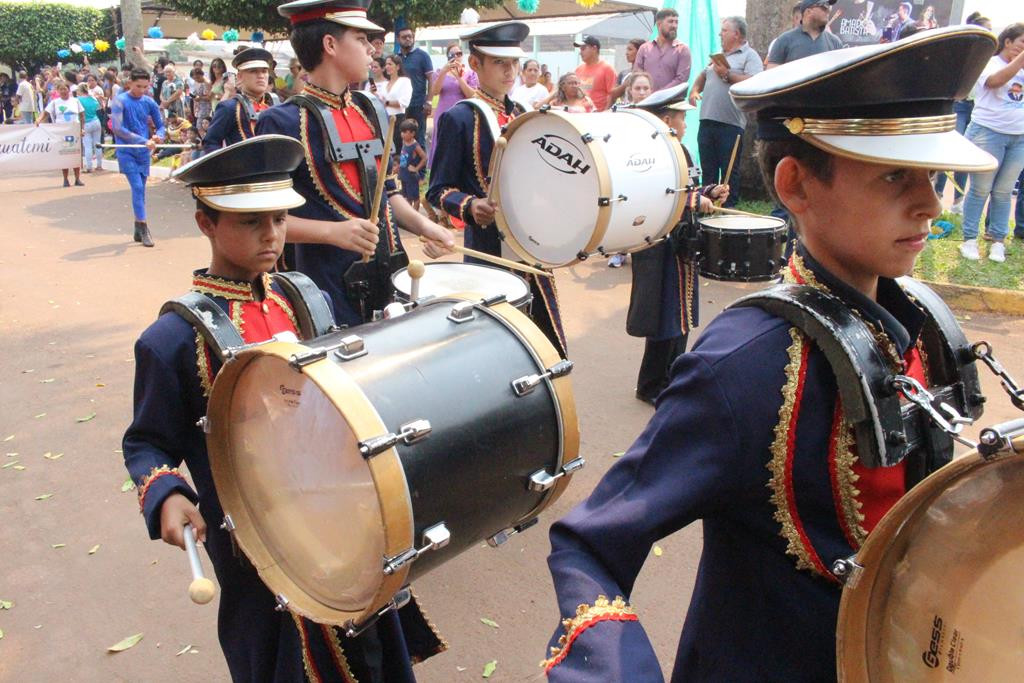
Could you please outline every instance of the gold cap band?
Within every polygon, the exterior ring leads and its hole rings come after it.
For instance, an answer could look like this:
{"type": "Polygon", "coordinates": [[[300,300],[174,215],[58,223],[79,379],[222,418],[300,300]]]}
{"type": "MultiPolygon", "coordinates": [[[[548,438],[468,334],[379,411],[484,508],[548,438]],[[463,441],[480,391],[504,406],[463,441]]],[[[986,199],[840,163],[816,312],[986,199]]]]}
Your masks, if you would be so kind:
{"type": "Polygon", "coordinates": [[[289,189],[294,186],[290,178],[285,180],[264,182],[260,183],[241,184],[207,187],[192,187],[193,196],[200,198],[206,196],[218,196],[260,192],[265,192],[289,189]]]}
{"type": "Polygon", "coordinates": [[[942,133],[956,130],[956,114],[939,116],[890,119],[840,119],[794,118],[784,119],[783,123],[790,132],[795,135],[891,136],[942,133]]]}

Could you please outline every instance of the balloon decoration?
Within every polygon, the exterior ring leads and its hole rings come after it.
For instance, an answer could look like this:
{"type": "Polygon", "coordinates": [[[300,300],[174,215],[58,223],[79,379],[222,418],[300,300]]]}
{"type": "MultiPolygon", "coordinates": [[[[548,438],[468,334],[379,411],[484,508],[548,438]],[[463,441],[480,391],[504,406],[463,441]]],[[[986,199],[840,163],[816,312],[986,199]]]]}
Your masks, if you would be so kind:
{"type": "Polygon", "coordinates": [[[251,38],[251,42],[256,43],[261,43],[261,44],[265,42],[265,36],[263,32],[258,31],[252,33],[251,38]]]}
{"type": "Polygon", "coordinates": [[[585,8],[590,9],[599,4],[603,0],[575,0],[577,4],[585,8]]]}
{"type": "Polygon", "coordinates": [[[479,21],[480,16],[478,12],[472,8],[466,8],[461,12],[460,19],[460,23],[466,25],[476,25],[479,21]]]}
{"type": "Polygon", "coordinates": [[[147,34],[149,38],[155,39],[159,39],[163,38],[163,33],[162,29],[158,26],[153,26],[148,29],[147,34]]]}
{"type": "Polygon", "coordinates": [[[101,53],[106,52],[110,47],[110,43],[102,39],[97,39],[94,44],[95,50],[101,53]]]}
{"type": "Polygon", "coordinates": [[[124,51],[126,47],[126,42],[125,38],[122,37],[115,40],[115,48],[121,51],[124,51]]]}
{"type": "Polygon", "coordinates": [[[78,44],[77,43],[73,43],[70,47],[72,53],[77,54],[83,52],[83,48],[78,44]]]}
{"type": "Polygon", "coordinates": [[[239,38],[239,34],[237,30],[231,29],[227,29],[222,35],[222,40],[228,43],[237,42],[239,38]]]}
{"type": "Polygon", "coordinates": [[[69,49],[64,48],[57,50],[57,56],[62,60],[68,59],[72,54],[69,49]]]}
{"type": "Polygon", "coordinates": [[[81,42],[81,48],[85,53],[90,54],[95,51],[95,45],[91,42],[81,42]]]}
{"type": "Polygon", "coordinates": [[[517,5],[520,10],[529,14],[535,14],[539,7],[539,0],[517,0],[517,5]]]}
{"type": "Polygon", "coordinates": [[[201,39],[209,41],[209,40],[213,40],[217,37],[214,31],[208,28],[202,31],[200,35],[201,39]]]}

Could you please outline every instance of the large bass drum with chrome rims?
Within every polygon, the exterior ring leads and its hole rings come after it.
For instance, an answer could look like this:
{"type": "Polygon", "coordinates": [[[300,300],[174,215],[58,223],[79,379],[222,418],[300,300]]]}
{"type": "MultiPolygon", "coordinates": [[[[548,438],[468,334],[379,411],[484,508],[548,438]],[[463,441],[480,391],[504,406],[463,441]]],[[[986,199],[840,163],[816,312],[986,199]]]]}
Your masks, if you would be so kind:
{"type": "MultiPolygon", "coordinates": [[[[1002,438],[997,427],[982,431],[982,443],[988,440],[996,446],[968,453],[932,474],[907,493],[880,521],[854,558],[837,563],[838,572],[846,577],[838,618],[837,647],[838,678],[844,682],[905,683],[1020,680],[1024,667],[1024,507],[1024,438],[1002,438]]],[[[1013,430],[1020,433],[1024,420],[1018,420],[1013,430]]]]}
{"type": "Polygon", "coordinates": [[[499,207],[495,221],[507,245],[524,261],[550,268],[571,265],[595,253],[611,254],[639,250],[666,236],[679,221],[685,207],[688,168],[679,138],[659,119],[646,111],[631,109],[597,113],[568,113],[552,109],[524,114],[511,121],[502,135],[508,141],[491,181],[499,207]]]}
{"type": "Polygon", "coordinates": [[[573,395],[568,374],[571,369],[532,322],[500,296],[484,301],[473,295],[454,295],[408,304],[405,315],[322,336],[301,344],[275,341],[240,350],[220,371],[210,397],[207,427],[210,463],[228,529],[282,606],[319,623],[344,625],[354,632],[382,611],[408,582],[485,539],[495,544],[530,525],[561,494],[572,472],[582,465],[573,395]]]}

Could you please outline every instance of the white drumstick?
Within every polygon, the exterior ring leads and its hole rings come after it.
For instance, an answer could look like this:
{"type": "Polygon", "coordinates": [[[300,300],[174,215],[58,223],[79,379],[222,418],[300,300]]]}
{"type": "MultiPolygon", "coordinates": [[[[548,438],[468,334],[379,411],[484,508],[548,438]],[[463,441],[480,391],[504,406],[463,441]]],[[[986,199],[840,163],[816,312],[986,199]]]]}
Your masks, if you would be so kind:
{"type": "Polygon", "coordinates": [[[198,604],[206,604],[210,602],[216,593],[216,588],[214,583],[204,575],[196,543],[195,529],[187,522],[184,527],[184,540],[193,578],[189,588],[189,595],[192,601],[198,604]]]}
{"type": "MultiPolygon", "coordinates": [[[[147,148],[148,144],[131,144],[126,143],[122,144],[95,144],[97,148],[109,149],[128,148],[147,148]]],[[[196,145],[190,144],[179,144],[161,143],[154,145],[154,148],[159,149],[167,149],[171,148],[180,149],[190,149],[196,147],[196,145]]]]}
{"type": "Polygon", "coordinates": [[[425,272],[425,266],[423,262],[419,260],[411,260],[408,265],[407,269],[410,279],[410,300],[414,302],[419,299],[420,280],[425,272]]]}

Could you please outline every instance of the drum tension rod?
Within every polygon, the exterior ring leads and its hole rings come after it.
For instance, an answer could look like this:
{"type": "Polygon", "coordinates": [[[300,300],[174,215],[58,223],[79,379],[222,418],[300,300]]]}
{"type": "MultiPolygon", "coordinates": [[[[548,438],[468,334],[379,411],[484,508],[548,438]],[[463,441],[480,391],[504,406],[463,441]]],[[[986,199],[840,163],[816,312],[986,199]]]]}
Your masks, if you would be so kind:
{"type": "Polygon", "coordinates": [[[624,195],[620,194],[617,198],[601,197],[598,199],[598,203],[599,207],[605,207],[609,206],[614,202],[621,202],[628,201],[628,197],[624,195]]]}
{"type": "Polygon", "coordinates": [[[357,335],[348,335],[337,342],[326,346],[318,347],[304,353],[292,355],[288,365],[299,371],[307,365],[324,359],[332,350],[340,360],[351,360],[366,355],[367,351],[363,339],[357,335]]]}
{"type": "Polygon", "coordinates": [[[896,375],[889,380],[893,389],[899,392],[910,401],[919,406],[936,426],[958,442],[971,448],[978,448],[977,444],[961,436],[964,426],[973,424],[974,420],[968,417],[961,416],[955,408],[944,401],[935,406],[936,398],[914,378],[902,375],[896,375]]]}
{"type": "Polygon", "coordinates": [[[998,360],[993,356],[991,344],[986,341],[982,341],[971,345],[971,352],[974,358],[982,361],[1000,380],[1001,385],[1015,407],[1024,411],[1024,391],[1008,373],[998,360]]]}
{"type": "Polygon", "coordinates": [[[384,558],[383,572],[387,575],[392,575],[407,563],[414,561],[423,553],[433,550],[438,550],[448,545],[451,535],[445,523],[441,522],[424,530],[422,538],[423,545],[419,548],[410,548],[395,556],[388,558],[384,558]]]}
{"type": "Polygon", "coordinates": [[[346,638],[354,638],[360,635],[379,620],[383,615],[392,610],[400,609],[409,603],[413,597],[409,588],[404,588],[394,595],[393,599],[364,621],[358,624],[350,620],[344,626],[346,638]]]}
{"type": "Polygon", "coordinates": [[[539,518],[535,517],[525,522],[503,530],[493,535],[486,540],[487,544],[491,547],[497,547],[507,542],[510,537],[516,534],[521,533],[527,529],[535,525],[539,522],[539,518]]]}
{"type": "Polygon", "coordinates": [[[553,487],[558,479],[570,476],[585,466],[586,462],[583,457],[578,457],[561,467],[557,474],[552,475],[543,469],[538,470],[532,474],[529,478],[527,486],[528,490],[535,492],[543,492],[553,487]]]}
{"type": "Polygon", "coordinates": [[[1013,439],[1024,434],[1024,417],[985,428],[980,432],[978,450],[985,459],[990,459],[999,453],[1007,450],[1014,451],[1012,444],[1013,439]]]}
{"type": "Polygon", "coordinates": [[[544,379],[555,379],[568,375],[572,370],[574,366],[573,362],[568,360],[562,360],[548,368],[543,374],[534,374],[521,377],[512,381],[511,385],[516,395],[520,397],[530,394],[544,379]]]}
{"type": "Polygon", "coordinates": [[[838,559],[832,563],[832,573],[843,584],[853,588],[857,585],[863,566],[856,562],[856,555],[849,556],[851,557],[838,559]]]}
{"type": "Polygon", "coordinates": [[[432,430],[430,422],[425,419],[417,419],[401,425],[397,434],[393,432],[373,437],[359,443],[358,447],[361,455],[366,459],[379,454],[395,446],[400,442],[406,445],[411,445],[420,441],[428,436],[432,430]]]}

